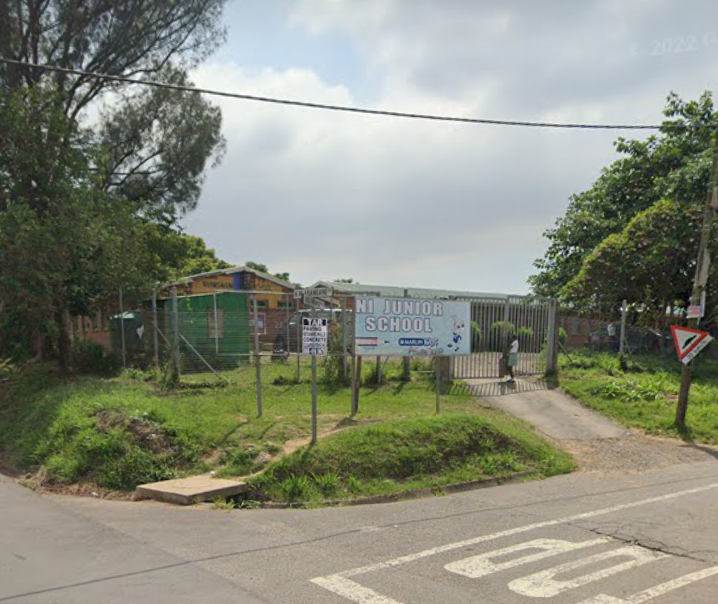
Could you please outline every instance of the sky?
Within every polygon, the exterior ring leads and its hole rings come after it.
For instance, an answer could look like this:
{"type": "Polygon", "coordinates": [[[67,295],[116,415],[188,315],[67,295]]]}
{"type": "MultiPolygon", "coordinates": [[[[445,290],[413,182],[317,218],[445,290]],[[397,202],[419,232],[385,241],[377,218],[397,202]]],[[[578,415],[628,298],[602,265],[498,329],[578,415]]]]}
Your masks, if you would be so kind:
{"type": "MultiPolygon", "coordinates": [[[[252,260],[266,264],[272,272],[289,272],[292,280],[307,285],[319,280],[351,278],[361,283],[521,294],[530,292],[526,281],[549,244],[543,234],[566,209],[571,195],[587,188],[616,156],[613,144],[617,136],[644,137],[636,132],[552,130],[428,122],[346,114],[214,98],[222,109],[227,152],[220,166],[209,169],[199,205],[182,223],[188,232],[202,236],[221,258],[236,265],[252,260]]],[[[687,100],[715,88],[718,62],[718,4],[708,0],[548,0],[544,2],[464,0],[230,0],[224,18],[228,33],[226,43],[192,74],[200,87],[326,103],[468,117],[568,122],[659,123],[667,95],[673,90],[687,100]]]]}

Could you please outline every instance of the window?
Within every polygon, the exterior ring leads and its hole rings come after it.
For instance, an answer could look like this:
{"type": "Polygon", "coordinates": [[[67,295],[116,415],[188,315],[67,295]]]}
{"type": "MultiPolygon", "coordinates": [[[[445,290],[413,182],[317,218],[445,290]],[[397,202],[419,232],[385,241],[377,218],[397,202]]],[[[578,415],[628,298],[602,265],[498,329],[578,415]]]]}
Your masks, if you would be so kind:
{"type": "Polygon", "coordinates": [[[257,308],[260,309],[264,309],[268,308],[268,301],[266,300],[257,300],[257,308]]]}
{"type": "Polygon", "coordinates": [[[293,306],[291,301],[283,300],[279,300],[278,303],[278,308],[283,309],[292,309],[292,305],[293,306]]]}
{"type": "Polygon", "coordinates": [[[210,339],[224,338],[225,334],[224,323],[224,309],[216,309],[216,315],[215,313],[215,309],[211,308],[207,310],[208,333],[210,339]]]}

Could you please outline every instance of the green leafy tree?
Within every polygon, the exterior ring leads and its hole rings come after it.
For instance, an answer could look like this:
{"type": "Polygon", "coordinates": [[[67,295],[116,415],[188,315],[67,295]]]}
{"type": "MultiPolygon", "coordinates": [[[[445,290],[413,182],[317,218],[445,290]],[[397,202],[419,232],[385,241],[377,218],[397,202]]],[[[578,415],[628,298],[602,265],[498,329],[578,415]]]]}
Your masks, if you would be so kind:
{"type": "MultiPolygon", "coordinates": [[[[0,64],[0,258],[4,267],[0,279],[0,355],[5,351],[57,352],[65,363],[67,359],[66,315],[84,312],[123,289],[127,296],[141,296],[150,284],[181,268],[179,250],[193,248],[171,228],[182,214],[196,207],[207,165],[221,159],[223,148],[220,111],[199,95],[155,88],[139,89],[125,83],[31,67],[0,64]],[[89,111],[102,100],[102,110],[89,111]]],[[[217,47],[224,35],[220,18],[224,0],[129,0],[121,3],[102,0],[46,0],[42,2],[0,2],[0,56],[71,69],[192,86],[187,73],[217,47]]],[[[214,261],[200,252],[198,263],[214,261]]]]}
{"type": "MultiPolygon", "coordinates": [[[[616,149],[623,156],[604,169],[590,189],[571,197],[567,211],[545,235],[550,244],[545,256],[534,263],[540,272],[529,279],[535,293],[542,296],[558,296],[579,272],[594,250],[611,236],[620,234],[635,217],[663,199],[673,199],[682,206],[704,201],[710,170],[713,128],[718,120],[710,93],[706,92],[696,101],[685,102],[674,94],[670,95],[664,110],[665,120],[660,134],[643,140],[617,139],[616,149]]],[[[618,245],[618,241],[613,238],[610,245],[618,245]]],[[[688,257],[682,259],[688,265],[688,257]]]]}

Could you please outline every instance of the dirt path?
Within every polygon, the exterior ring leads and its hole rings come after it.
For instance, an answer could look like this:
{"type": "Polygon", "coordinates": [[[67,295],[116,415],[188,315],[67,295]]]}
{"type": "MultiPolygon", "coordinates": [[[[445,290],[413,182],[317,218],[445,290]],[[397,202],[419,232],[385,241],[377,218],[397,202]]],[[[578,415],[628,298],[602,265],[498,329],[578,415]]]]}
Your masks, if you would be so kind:
{"type": "Polygon", "coordinates": [[[631,473],[683,464],[718,460],[718,448],[692,444],[674,439],[651,437],[638,430],[630,430],[589,409],[559,390],[537,389],[534,384],[518,380],[515,388],[503,386],[488,388],[485,380],[467,380],[472,391],[478,394],[477,399],[481,404],[498,408],[534,426],[538,432],[571,453],[584,471],[608,473],[612,472],[631,473]]]}

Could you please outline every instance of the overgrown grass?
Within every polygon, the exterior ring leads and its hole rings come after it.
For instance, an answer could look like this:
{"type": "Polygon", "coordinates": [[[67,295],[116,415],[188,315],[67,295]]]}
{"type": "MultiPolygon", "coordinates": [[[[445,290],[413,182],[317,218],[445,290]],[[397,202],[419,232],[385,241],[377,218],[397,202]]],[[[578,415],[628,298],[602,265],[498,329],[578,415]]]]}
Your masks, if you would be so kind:
{"type": "Polygon", "coordinates": [[[718,361],[700,356],[695,360],[694,374],[687,417],[687,430],[679,433],[674,426],[677,399],[680,387],[681,365],[675,356],[665,357],[646,355],[629,357],[623,364],[617,355],[606,353],[571,352],[571,359],[562,355],[560,384],[565,390],[588,406],[616,420],[626,426],[640,428],[652,434],[662,434],[677,437],[688,437],[698,442],[718,444],[718,361]]]}
{"type": "Polygon", "coordinates": [[[490,477],[505,476],[519,471],[532,470],[545,476],[572,471],[574,467],[569,455],[556,449],[538,437],[521,423],[494,412],[486,412],[481,415],[453,414],[391,421],[381,424],[360,427],[325,438],[313,447],[305,447],[269,465],[262,476],[252,481],[250,498],[286,501],[316,501],[327,498],[347,498],[377,494],[386,494],[419,488],[436,488],[453,483],[490,477]]]}
{"type": "MultiPolygon", "coordinates": [[[[311,436],[311,400],[310,369],[305,363],[300,369],[300,380],[296,381],[296,364],[267,363],[262,366],[263,415],[257,418],[255,371],[250,365],[224,374],[225,382],[220,384],[212,375],[184,376],[182,388],[165,393],[147,372],[127,371],[112,379],[88,376],[64,377],[52,365],[32,364],[21,369],[5,370],[0,385],[0,461],[23,472],[45,467],[48,482],[61,484],[88,481],[109,489],[130,490],[140,483],[213,469],[223,476],[245,475],[263,468],[286,442],[311,436]]],[[[350,418],[351,400],[350,388],[319,384],[319,433],[364,422],[433,416],[435,407],[434,385],[415,373],[409,383],[394,381],[379,387],[370,384],[361,389],[359,415],[350,418]]],[[[455,387],[442,396],[442,410],[448,413],[481,414],[468,392],[455,387]]],[[[388,376],[399,376],[399,364],[389,364],[388,376]]]]}

